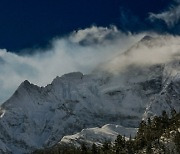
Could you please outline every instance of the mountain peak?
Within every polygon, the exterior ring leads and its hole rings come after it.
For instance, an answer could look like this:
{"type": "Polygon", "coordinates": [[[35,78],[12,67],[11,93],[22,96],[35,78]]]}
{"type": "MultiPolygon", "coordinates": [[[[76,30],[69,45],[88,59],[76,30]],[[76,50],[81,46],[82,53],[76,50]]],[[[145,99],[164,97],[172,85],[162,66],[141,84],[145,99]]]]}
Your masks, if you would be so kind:
{"type": "Polygon", "coordinates": [[[30,85],[30,82],[27,80],[26,80],[22,83],[25,85],[30,85]]]}
{"type": "Polygon", "coordinates": [[[60,77],[58,76],[51,82],[54,84],[55,84],[62,80],[73,80],[82,79],[83,75],[81,72],[70,72],[72,73],[65,74],[60,77]]]}
{"type": "Polygon", "coordinates": [[[31,89],[32,90],[40,88],[40,87],[36,85],[31,83],[27,80],[25,80],[25,81],[21,83],[17,90],[24,89],[31,89]]]}
{"type": "Polygon", "coordinates": [[[140,41],[140,42],[149,41],[153,39],[153,37],[148,35],[145,35],[140,41]]]}
{"type": "Polygon", "coordinates": [[[80,72],[71,72],[73,73],[64,74],[62,77],[74,79],[81,79],[83,76],[84,75],[80,72]]]}
{"type": "Polygon", "coordinates": [[[22,87],[28,87],[32,84],[27,80],[23,81],[20,85],[19,88],[22,87]]]}

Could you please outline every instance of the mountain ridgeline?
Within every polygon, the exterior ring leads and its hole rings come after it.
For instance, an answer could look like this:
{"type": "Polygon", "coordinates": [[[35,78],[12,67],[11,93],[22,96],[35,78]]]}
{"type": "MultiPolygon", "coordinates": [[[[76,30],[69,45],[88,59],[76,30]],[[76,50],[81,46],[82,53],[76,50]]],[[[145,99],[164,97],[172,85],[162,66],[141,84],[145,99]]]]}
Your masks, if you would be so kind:
{"type": "MultiPolygon", "coordinates": [[[[115,73],[106,69],[97,68],[93,73],[87,75],[77,72],[66,74],[60,77],[56,77],[51,83],[45,87],[39,87],[30,83],[29,81],[24,81],[15,92],[5,103],[1,105],[0,112],[0,153],[12,154],[18,154],[31,153],[38,149],[42,149],[52,147],[58,144],[67,144],[70,142],[76,145],[87,142],[92,144],[96,143],[101,146],[108,137],[113,143],[118,134],[129,136],[130,135],[136,134],[137,128],[142,119],[147,121],[149,117],[161,116],[163,110],[169,115],[174,108],[178,114],[180,110],[180,60],[176,59],[172,59],[171,61],[156,63],[149,65],[128,65],[115,73]],[[93,137],[93,140],[89,136],[93,137]]],[[[130,55],[142,45],[149,49],[157,45],[151,37],[146,37],[125,52],[116,57],[115,59],[130,55]]],[[[146,139],[141,148],[146,148],[148,144],[146,139]]],[[[145,129],[150,126],[145,124],[145,129]]],[[[159,45],[161,47],[163,43],[159,45]]]]}

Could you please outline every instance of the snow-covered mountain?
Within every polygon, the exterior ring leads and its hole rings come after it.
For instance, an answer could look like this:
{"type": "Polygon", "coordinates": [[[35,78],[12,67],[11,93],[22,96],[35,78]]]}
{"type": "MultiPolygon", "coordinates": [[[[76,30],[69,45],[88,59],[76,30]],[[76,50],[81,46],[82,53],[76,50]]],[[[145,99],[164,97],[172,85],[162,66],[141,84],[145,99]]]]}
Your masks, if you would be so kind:
{"type": "MultiPolygon", "coordinates": [[[[132,127],[132,129],[137,127],[142,118],[146,118],[151,115],[160,114],[163,109],[170,111],[171,108],[175,108],[178,112],[180,110],[179,97],[180,89],[178,85],[180,85],[179,68],[180,65],[178,60],[174,60],[173,62],[169,62],[157,64],[145,65],[132,65],[130,62],[126,67],[115,73],[106,70],[100,71],[99,68],[92,74],[87,75],[77,72],[66,74],[61,77],[56,77],[50,84],[45,87],[39,87],[30,83],[29,81],[24,81],[15,92],[12,97],[1,106],[0,113],[0,153],[16,153],[14,154],[29,153],[40,148],[53,146],[59,142],[64,136],[71,135],[81,131],[82,129],[89,130],[86,128],[101,127],[107,124],[121,125],[124,127],[132,127]]],[[[145,38],[138,43],[149,48],[154,44],[151,41],[152,38],[145,38]]],[[[119,55],[119,59],[125,56],[131,54],[134,50],[138,50],[139,45],[135,45],[131,49],[124,53],[119,55]]],[[[111,64],[113,60],[107,63],[111,64]]],[[[82,131],[87,133],[90,131],[82,131]]],[[[117,55],[116,60],[118,59],[117,55]]]]}
{"type": "Polygon", "coordinates": [[[180,112],[180,61],[174,61],[170,63],[165,65],[164,68],[162,79],[162,88],[160,92],[160,93],[154,95],[152,100],[149,102],[144,115],[143,118],[146,119],[147,119],[147,117],[158,115],[161,115],[162,111],[163,110],[167,111],[170,113],[171,110],[174,109],[178,112],[180,112]]]}
{"type": "Polygon", "coordinates": [[[56,143],[65,135],[70,135],[76,132],[80,131],[84,128],[95,127],[102,126],[109,123],[114,124],[121,124],[125,126],[137,126],[145,109],[146,96],[138,96],[141,92],[141,85],[137,84],[132,87],[117,85],[118,78],[112,79],[109,74],[99,75],[84,75],[81,73],[77,72],[58,77],[49,85],[45,87],[38,87],[26,81],[22,83],[12,97],[2,105],[1,109],[0,130],[0,137],[3,144],[1,144],[1,149],[5,149],[8,151],[14,151],[14,153],[25,153],[44,146],[51,146],[56,143]],[[136,90],[138,86],[139,91],[136,90]],[[132,108],[132,103],[134,104],[132,108]]]}

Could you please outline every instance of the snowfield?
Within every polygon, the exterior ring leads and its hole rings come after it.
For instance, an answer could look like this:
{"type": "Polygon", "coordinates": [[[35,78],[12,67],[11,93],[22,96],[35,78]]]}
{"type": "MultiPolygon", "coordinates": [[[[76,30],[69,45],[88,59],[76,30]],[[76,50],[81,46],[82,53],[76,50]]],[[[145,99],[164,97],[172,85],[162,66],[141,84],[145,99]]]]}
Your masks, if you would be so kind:
{"type": "Polygon", "coordinates": [[[99,127],[83,129],[80,133],[73,134],[75,135],[64,136],[59,143],[60,144],[71,145],[69,144],[74,145],[78,147],[80,147],[82,143],[85,143],[90,146],[94,143],[97,145],[102,146],[102,144],[106,141],[114,142],[117,136],[117,135],[122,134],[120,135],[125,136],[126,139],[129,139],[130,135],[133,139],[134,138],[137,132],[137,129],[135,128],[126,128],[122,126],[118,125],[107,124],[100,128],[99,127]]]}

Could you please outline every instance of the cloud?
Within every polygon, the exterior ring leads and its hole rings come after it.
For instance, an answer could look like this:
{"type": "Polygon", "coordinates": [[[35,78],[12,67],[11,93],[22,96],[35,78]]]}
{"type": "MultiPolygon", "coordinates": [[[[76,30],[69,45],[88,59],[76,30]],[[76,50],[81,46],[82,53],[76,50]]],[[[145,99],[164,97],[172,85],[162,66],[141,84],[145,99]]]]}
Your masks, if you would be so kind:
{"type": "Polygon", "coordinates": [[[56,76],[60,76],[66,73],[77,71],[80,71],[85,74],[90,73],[95,70],[103,69],[112,73],[118,73],[125,70],[128,71],[128,66],[135,66],[140,67],[169,62],[175,59],[180,59],[180,36],[161,35],[150,32],[142,33],[138,34],[124,33],[113,26],[109,27],[110,28],[93,26],[82,30],[74,31],[68,36],[61,38],[56,38],[51,41],[51,47],[47,49],[32,49],[33,55],[26,54],[22,55],[18,55],[14,53],[9,52],[5,49],[0,49],[0,102],[2,103],[9,98],[19,85],[19,84],[25,80],[29,80],[31,82],[40,86],[44,86],[50,83],[56,76]],[[153,37],[146,37],[142,39],[146,35],[150,35],[153,37]]]}
{"type": "Polygon", "coordinates": [[[151,13],[150,12],[149,18],[153,23],[156,20],[161,20],[165,22],[169,28],[173,28],[180,20],[180,1],[178,0],[176,0],[176,7],[175,5],[170,7],[168,10],[157,14],[151,13]]]}
{"type": "Polygon", "coordinates": [[[119,54],[107,63],[101,68],[112,73],[118,73],[124,71],[128,71],[128,68],[134,66],[142,68],[143,67],[148,67],[153,65],[162,64],[168,63],[175,60],[180,60],[180,46],[179,41],[180,43],[180,38],[179,36],[165,35],[161,35],[153,34],[153,38],[147,37],[145,37],[149,39],[144,39],[140,41],[129,49],[127,52],[119,54]]]}
{"type": "Polygon", "coordinates": [[[117,27],[116,27],[112,25],[110,28],[104,27],[99,27],[93,26],[89,28],[87,28],[83,30],[78,30],[77,32],[75,31],[71,34],[70,39],[72,42],[81,44],[82,45],[87,46],[85,45],[105,44],[109,42],[112,42],[112,39],[117,39],[117,37],[124,35],[126,34],[124,34],[119,31],[118,31],[117,27]]]}
{"type": "Polygon", "coordinates": [[[123,33],[113,26],[109,27],[110,28],[92,26],[92,27],[82,30],[75,31],[68,36],[61,38],[56,38],[51,41],[51,47],[47,49],[32,49],[33,55],[26,54],[22,55],[18,55],[14,53],[9,52],[5,49],[0,49],[0,102],[2,103],[9,98],[19,85],[22,82],[27,79],[31,82],[40,86],[44,86],[52,81],[57,75],[60,76],[66,73],[77,71],[81,71],[83,73],[89,73],[93,70],[100,64],[110,60],[116,55],[123,52],[136,42],[140,40],[145,34],[141,34],[133,35],[131,33],[127,34],[123,33]]]}

